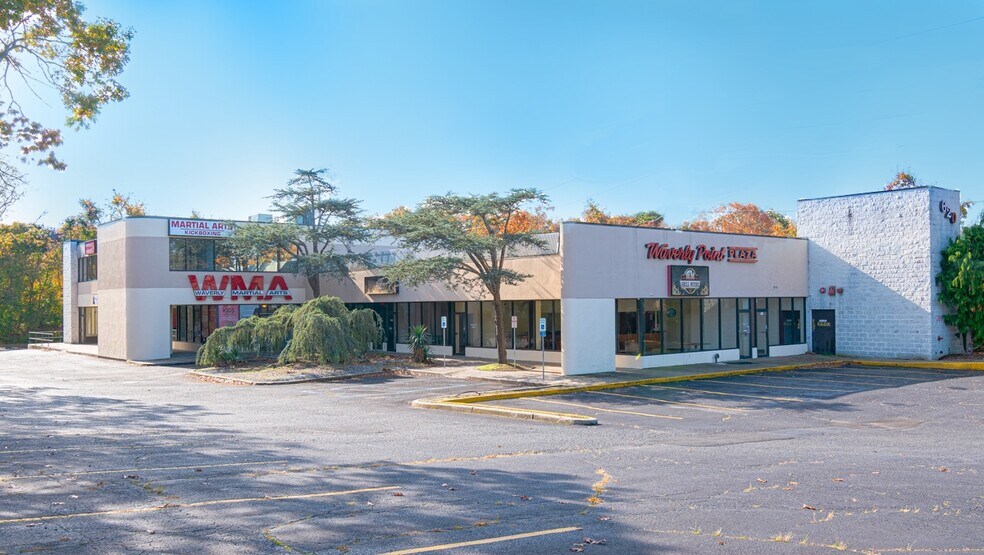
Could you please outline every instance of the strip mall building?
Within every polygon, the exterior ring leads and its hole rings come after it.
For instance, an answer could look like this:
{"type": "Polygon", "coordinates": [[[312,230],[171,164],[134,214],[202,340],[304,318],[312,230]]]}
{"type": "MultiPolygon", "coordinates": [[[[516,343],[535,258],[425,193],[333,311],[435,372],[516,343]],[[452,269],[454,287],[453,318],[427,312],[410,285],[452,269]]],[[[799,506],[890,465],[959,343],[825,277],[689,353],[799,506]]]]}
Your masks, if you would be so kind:
{"type": "MultiPolygon", "coordinates": [[[[935,281],[943,248],[959,234],[959,192],[933,186],[798,201],[799,239],[564,222],[558,233],[546,235],[548,249],[508,259],[509,266],[533,277],[504,289],[505,314],[515,318],[515,335],[508,333],[508,348],[521,360],[540,360],[542,350],[548,362],[560,364],[568,375],[757,357],[778,357],[813,352],[865,356],[932,359],[963,349],[958,335],[944,324],[935,281]]],[[[261,260],[236,260],[227,250],[229,226],[226,222],[158,217],[132,217],[99,226],[96,241],[64,244],[64,340],[71,343],[97,343],[100,357],[143,361],[169,358],[173,352],[195,350],[213,330],[250,316],[269,314],[280,305],[303,302],[312,296],[306,278],[294,275],[289,252],[270,252],[261,260]]],[[[358,268],[344,281],[322,278],[321,290],[354,306],[374,308],[385,322],[382,349],[405,353],[409,327],[419,323],[434,331],[437,353],[494,359],[496,338],[490,300],[434,284],[415,288],[386,286],[374,272],[358,268]],[[441,333],[442,316],[449,323],[445,334],[441,333]]],[[[371,250],[382,264],[398,255],[391,247],[375,246],[371,250]]]]}

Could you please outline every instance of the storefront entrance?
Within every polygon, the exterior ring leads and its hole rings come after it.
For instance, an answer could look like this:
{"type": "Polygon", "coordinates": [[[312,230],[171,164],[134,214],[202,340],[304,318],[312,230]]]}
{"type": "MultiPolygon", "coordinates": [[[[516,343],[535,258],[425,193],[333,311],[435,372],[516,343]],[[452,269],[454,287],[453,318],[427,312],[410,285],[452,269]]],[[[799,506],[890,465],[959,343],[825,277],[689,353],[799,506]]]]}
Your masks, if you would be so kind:
{"type": "Polygon", "coordinates": [[[83,344],[96,344],[98,339],[98,309],[95,307],[83,307],[79,309],[80,315],[79,342],[83,344]]]}
{"type": "Polygon", "coordinates": [[[768,356],[768,312],[766,308],[757,304],[755,315],[755,347],[757,350],[757,357],[763,357],[768,356]]]}
{"type": "Polygon", "coordinates": [[[749,310],[738,310],[738,317],[739,343],[740,358],[751,358],[752,338],[751,318],[749,310]]]}
{"type": "Polygon", "coordinates": [[[817,354],[835,355],[836,351],[835,339],[836,335],[835,328],[835,310],[812,310],[813,352],[817,354]]]}
{"type": "MultiPolygon", "coordinates": [[[[456,312],[454,315],[453,340],[453,354],[458,355],[465,355],[465,348],[468,343],[467,332],[467,320],[466,313],[460,312],[456,312]]],[[[462,305],[465,303],[457,303],[462,305]]]]}

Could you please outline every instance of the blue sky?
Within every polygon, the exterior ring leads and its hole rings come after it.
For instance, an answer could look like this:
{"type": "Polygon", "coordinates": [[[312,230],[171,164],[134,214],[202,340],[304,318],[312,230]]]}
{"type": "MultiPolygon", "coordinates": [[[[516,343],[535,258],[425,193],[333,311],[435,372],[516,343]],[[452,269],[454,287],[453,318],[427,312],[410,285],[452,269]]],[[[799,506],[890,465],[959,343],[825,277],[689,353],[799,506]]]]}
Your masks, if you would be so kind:
{"type": "MultiPolygon", "coordinates": [[[[31,169],[31,191],[14,209],[13,218],[55,224],[75,210],[78,197],[106,200],[114,187],[146,202],[151,214],[188,215],[193,209],[209,216],[232,219],[267,210],[269,190],[283,183],[295,168],[329,167],[346,195],[361,198],[368,213],[381,213],[443,191],[477,193],[530,185],[550,194],[556,218],[577,215],[590,197],[614,213],[658,209],[675,225],[717,205],[732,201],[752,202],[793,215],[796,199],[880,189],[898,169],[909,169],[927,184],[960,189],[965,199],[984,200],[984,5],[979,2],[747,2],[407,1],[295,2],[85,0],[89,17],[108,16],[136,29],[130,63],[123,80],[132,96],[107,108],[91,130],[67,133],[60,154],[70,167],[65,173],[31,169]]],[[[58,123],[65,115],[54,101],[50,107],[34,105],[47,122],[58,123]]]]}

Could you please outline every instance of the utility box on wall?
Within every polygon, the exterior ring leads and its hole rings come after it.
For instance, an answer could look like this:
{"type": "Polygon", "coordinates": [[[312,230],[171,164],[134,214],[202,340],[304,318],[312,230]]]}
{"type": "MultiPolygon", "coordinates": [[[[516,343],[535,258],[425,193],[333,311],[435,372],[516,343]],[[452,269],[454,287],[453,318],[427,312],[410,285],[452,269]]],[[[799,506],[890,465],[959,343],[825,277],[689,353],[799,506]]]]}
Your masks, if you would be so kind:
{"type": "MultiPolygon", "coordinates": [[[[941,321],[946,309],[938,300],[939,289],[935,282],[941,259],[941,252],[960,232],[960,222],[952,208],[960,205],[960,192],[934,187],[912,188],[798,201],[797,222],[800,236],[809,238],[808,257],[809,293],[807,311],[834,310],[837,316],[836,341],[837,354],[893,358],[936,359],[951,352],[956,332],[941,321]]],[[[813,344],[811,325],[807,327],[809,345],[813,344]]]]}

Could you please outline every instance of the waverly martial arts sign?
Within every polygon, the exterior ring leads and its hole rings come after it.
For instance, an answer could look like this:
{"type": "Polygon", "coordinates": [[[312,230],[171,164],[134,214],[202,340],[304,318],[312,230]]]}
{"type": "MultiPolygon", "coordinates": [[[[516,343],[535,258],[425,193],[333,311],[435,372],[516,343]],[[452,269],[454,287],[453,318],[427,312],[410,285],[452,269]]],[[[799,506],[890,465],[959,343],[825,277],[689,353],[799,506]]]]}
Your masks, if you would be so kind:
{"type": "Polygon", "coordinates": [[[187,275],[196,300],[203,301],[210,297],[213,301],[222,301],[228,292],[230,301],[245,300],[269,301],[275,299],[287,301],[293,300],[283,276],[275,275],[271,277],[269,288],[265,288],[264,275],[255,275],[251,277],[248,285],[242,275],[222,275],[217,283],[215,275],[205,274],[201,283],[196,275],[187,275]]]}
{"type": "Polygon", "coordinates": [[[223,221],[200,220],[196,219],[169,219],[169,236],[196,237],[227,238],[231,236],[234,227],[231,223],[223,221]]]}
{"type": "Polygon", "coordinates": [[[757,247],[737,247],[733,246],[719,247],[709,247],[703,244],[694,247],[687,245],[680,247],[672,247],[668,244],[651,242],[644,245],[646,249],[646,259],[682,261],[691,264],[695,261],[704,261],[715,262],[724,261],[738,263],[754,263],[758,262],[757,247]]]}

